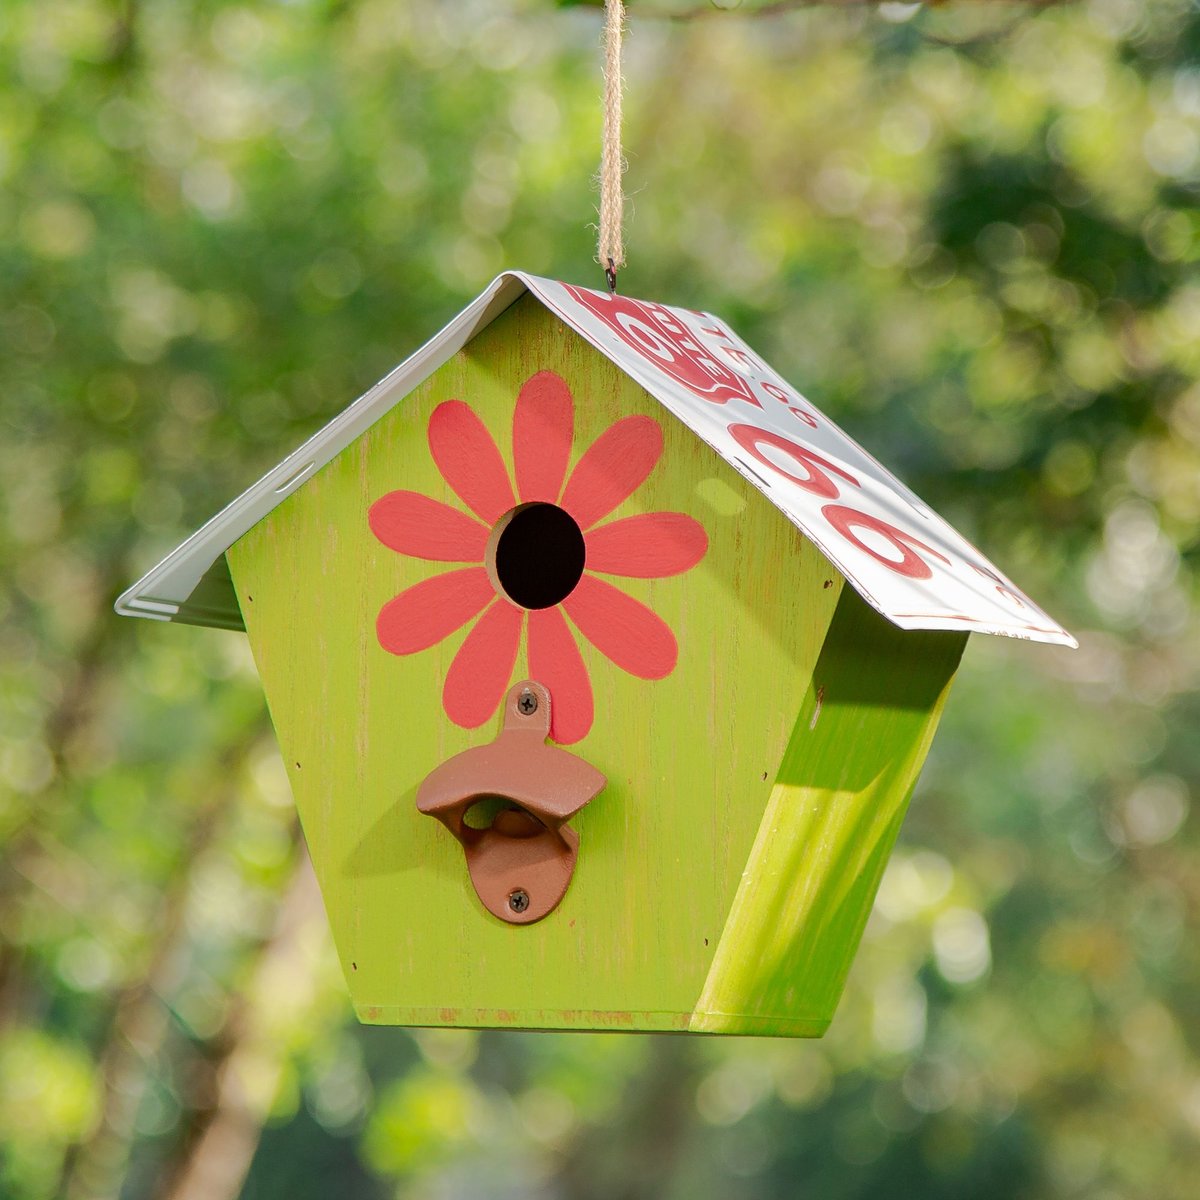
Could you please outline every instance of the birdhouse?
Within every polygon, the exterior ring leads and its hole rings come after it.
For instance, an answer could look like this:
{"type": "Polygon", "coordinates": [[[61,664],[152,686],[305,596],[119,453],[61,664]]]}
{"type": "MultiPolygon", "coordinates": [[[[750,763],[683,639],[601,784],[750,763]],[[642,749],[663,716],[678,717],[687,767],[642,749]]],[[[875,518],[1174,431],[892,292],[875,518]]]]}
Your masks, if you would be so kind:
{"type": "Polygon", "coordinates": [[[969,632],[1073,645],[1073,639],[949,526],[776,373],[716,317],[514,273],[503,275],[439,334],[174,551],[117,602],[122,614],[244,630],[252,645],[353,1003],[362,1021],[384,1024],[683,1031],[820,1036],[830,1020],[969,632]]]}

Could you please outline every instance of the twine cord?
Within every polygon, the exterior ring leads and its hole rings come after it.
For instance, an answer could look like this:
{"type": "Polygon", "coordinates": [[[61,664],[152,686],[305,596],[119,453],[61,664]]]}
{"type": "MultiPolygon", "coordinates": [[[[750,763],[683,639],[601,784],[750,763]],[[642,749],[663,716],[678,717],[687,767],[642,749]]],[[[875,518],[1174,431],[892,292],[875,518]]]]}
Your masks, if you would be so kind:
{"type": "Polygon", "coordinates": [[[622,233],[623,209],[622,176],[625,168],[621,142],[621,104],[622,100],[621,43],[625,17],[623,0],[605,0],[604,61],[604,98],[600,192],[598,259],[603,267],[610,292],[616,291],[616,273],[625,263],[622,233]]]}

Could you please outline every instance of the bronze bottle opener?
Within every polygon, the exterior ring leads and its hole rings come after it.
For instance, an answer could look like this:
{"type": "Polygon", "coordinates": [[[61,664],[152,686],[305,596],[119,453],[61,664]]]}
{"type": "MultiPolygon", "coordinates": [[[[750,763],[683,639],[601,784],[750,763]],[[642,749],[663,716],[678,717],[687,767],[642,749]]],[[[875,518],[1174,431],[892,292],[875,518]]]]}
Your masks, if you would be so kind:
{"type": "Polygon", "coordinates": [[[503,729],[492,743],[463,751],[431,771],[417,791],[417,810],[440,820],[463,846],[471,881],[482,903],[492,914],[511,924],[533,924],[557,907],[571,881],[580,839],[566,822],[605,788],[607,778],[583,759],[545,742],[550,730],[551,698],[547,688],[534,680],[520,682],[509,691],[503,705],[503,729]],[[466,824],[467,811],[478,801],[493,797],[507,802],[487,829],[466,824]]]}

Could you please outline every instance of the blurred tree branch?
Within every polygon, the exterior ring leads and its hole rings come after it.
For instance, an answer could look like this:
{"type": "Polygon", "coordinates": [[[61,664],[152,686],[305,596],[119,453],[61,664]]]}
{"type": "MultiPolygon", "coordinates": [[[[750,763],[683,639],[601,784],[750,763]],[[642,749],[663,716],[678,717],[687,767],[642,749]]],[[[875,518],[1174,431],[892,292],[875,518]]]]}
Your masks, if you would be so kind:
{"type": "MultiPolygon", "coordinates": [[[[238,793],[236,784],[213,789],[211,801],[196,815],[188,843],[180,856],[182,867],[164,898],[156,927],[159,933],[148,963],[116,999],[106,1045],[99,1056],[99,1072],[104,1088],[99,1120],[91,1139],[75,1147],[64,1162],[62,1194],[68,1200],[113,1200],[120,1195],[136,1133],[134,1124],[152,1066],[166,1039],[170,1023],[167,997],[191,936],[185,917],[197,865],[223,832],[238,793]]],[[[216,764],[215,779],[236,780],[253,743],[248,737],[216,764]]]]}
{"type": "Polygon", "coordinates": [[[263,1125],[273,1103],[287,1055],[287,1041],[278,1034],[278,1005],[282,1000],[290,1007],[307,1008],[316,985],[313,971],[304,954],[303,929],[312,923],[324,924],[324,908],[313,870],[299,833],[299,823],[292,824],[296,865],[278,910],[272,933],[256,954],[255,972],[248,985],[238,993],[233,1009],[220,1034],[220,1058],[213,1067],[214,1087],[210,1104],[196,1111],[192,1126],[185,1135],[186,1155],[157,1191],[157,1200],[237,1200],[260,1140],[263,1125]]]}
{"type": "MultiPolygon", "coordinates": [[[[764,16],[817,7],[835,8],[880,7],[887,0],[765,0],[761,3],[732,0],[724,4],[716,0],[704,0],[693,7],[668,7],[628,0],[626,6],[631,15],[672,20],[689,20],[731,15],[750,16],[764,16]]],[[[926,0],[922,6],[929,9],[940,8],[999,6],[1039,9],[1076,3],[1078,0],[926,0]]],[[[604,0],[555,0],[558,7],[604,7],[604,0]]]]}
{"type": "Polygon", "coordinates": [[[110,38],[110,61],[127,68],[133,64],[137,49],[138,15],[138,0],[115,0],[115,17],[110,38]]]}
{"type": "Polygon", "coordinates": [[[554,1179],[564,1200],[658,1200],[668,1193],[689,1135],[700,1062],[692,1040],[671,1035],[651,1035],[643,1070],[628,1083],[617,1123],[583,1128],[568,1150],[554,1179]]]}
{"type": "MultiPolygon", "coordinates": [[[[133,539],[127,539],[108,563],[93,592],[84,632],[74,647],[74,656],[63,672],[63,685],[57,701],[44,720],[44,742],[58,780],[68,773],[71,744],[82,735],[95,715],[95,699],[103,686],[114,656],[114,646],[129,635],[113,624],[108,598],[119,590],[130,571],[128,552],[133,539]]],[[[36,871],[34,861],[48,852],[43,842],[47,795],[30,804],[22,819],[9,826],[0,856],[0,918],[18,902],[36,871]]],[[[22,991],[18,960],[22,949],[0,940],[0,1027],[19,1005],[22,991]]],[[[53,797],[61,796],[61,790],[53,789],[53,797]]]]}

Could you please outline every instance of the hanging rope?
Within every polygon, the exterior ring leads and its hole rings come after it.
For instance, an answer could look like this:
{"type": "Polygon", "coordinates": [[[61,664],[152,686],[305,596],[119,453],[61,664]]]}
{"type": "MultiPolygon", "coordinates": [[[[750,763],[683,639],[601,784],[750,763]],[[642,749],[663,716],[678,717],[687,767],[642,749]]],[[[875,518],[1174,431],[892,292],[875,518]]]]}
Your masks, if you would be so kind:
{"type": "Polygon", "coordinates": [[[598,259],[604,270],[610,292],[616,292],[616,272],[625,262],[622,234],[623,216],[622,176],[625,168],[621,143],[621,122],[622,80],[620,56],[624,21],[624,0],[605,0],[606,21],[604,35],[604,104],[600,185],[601,197],[599,218],[598,259]]]}

